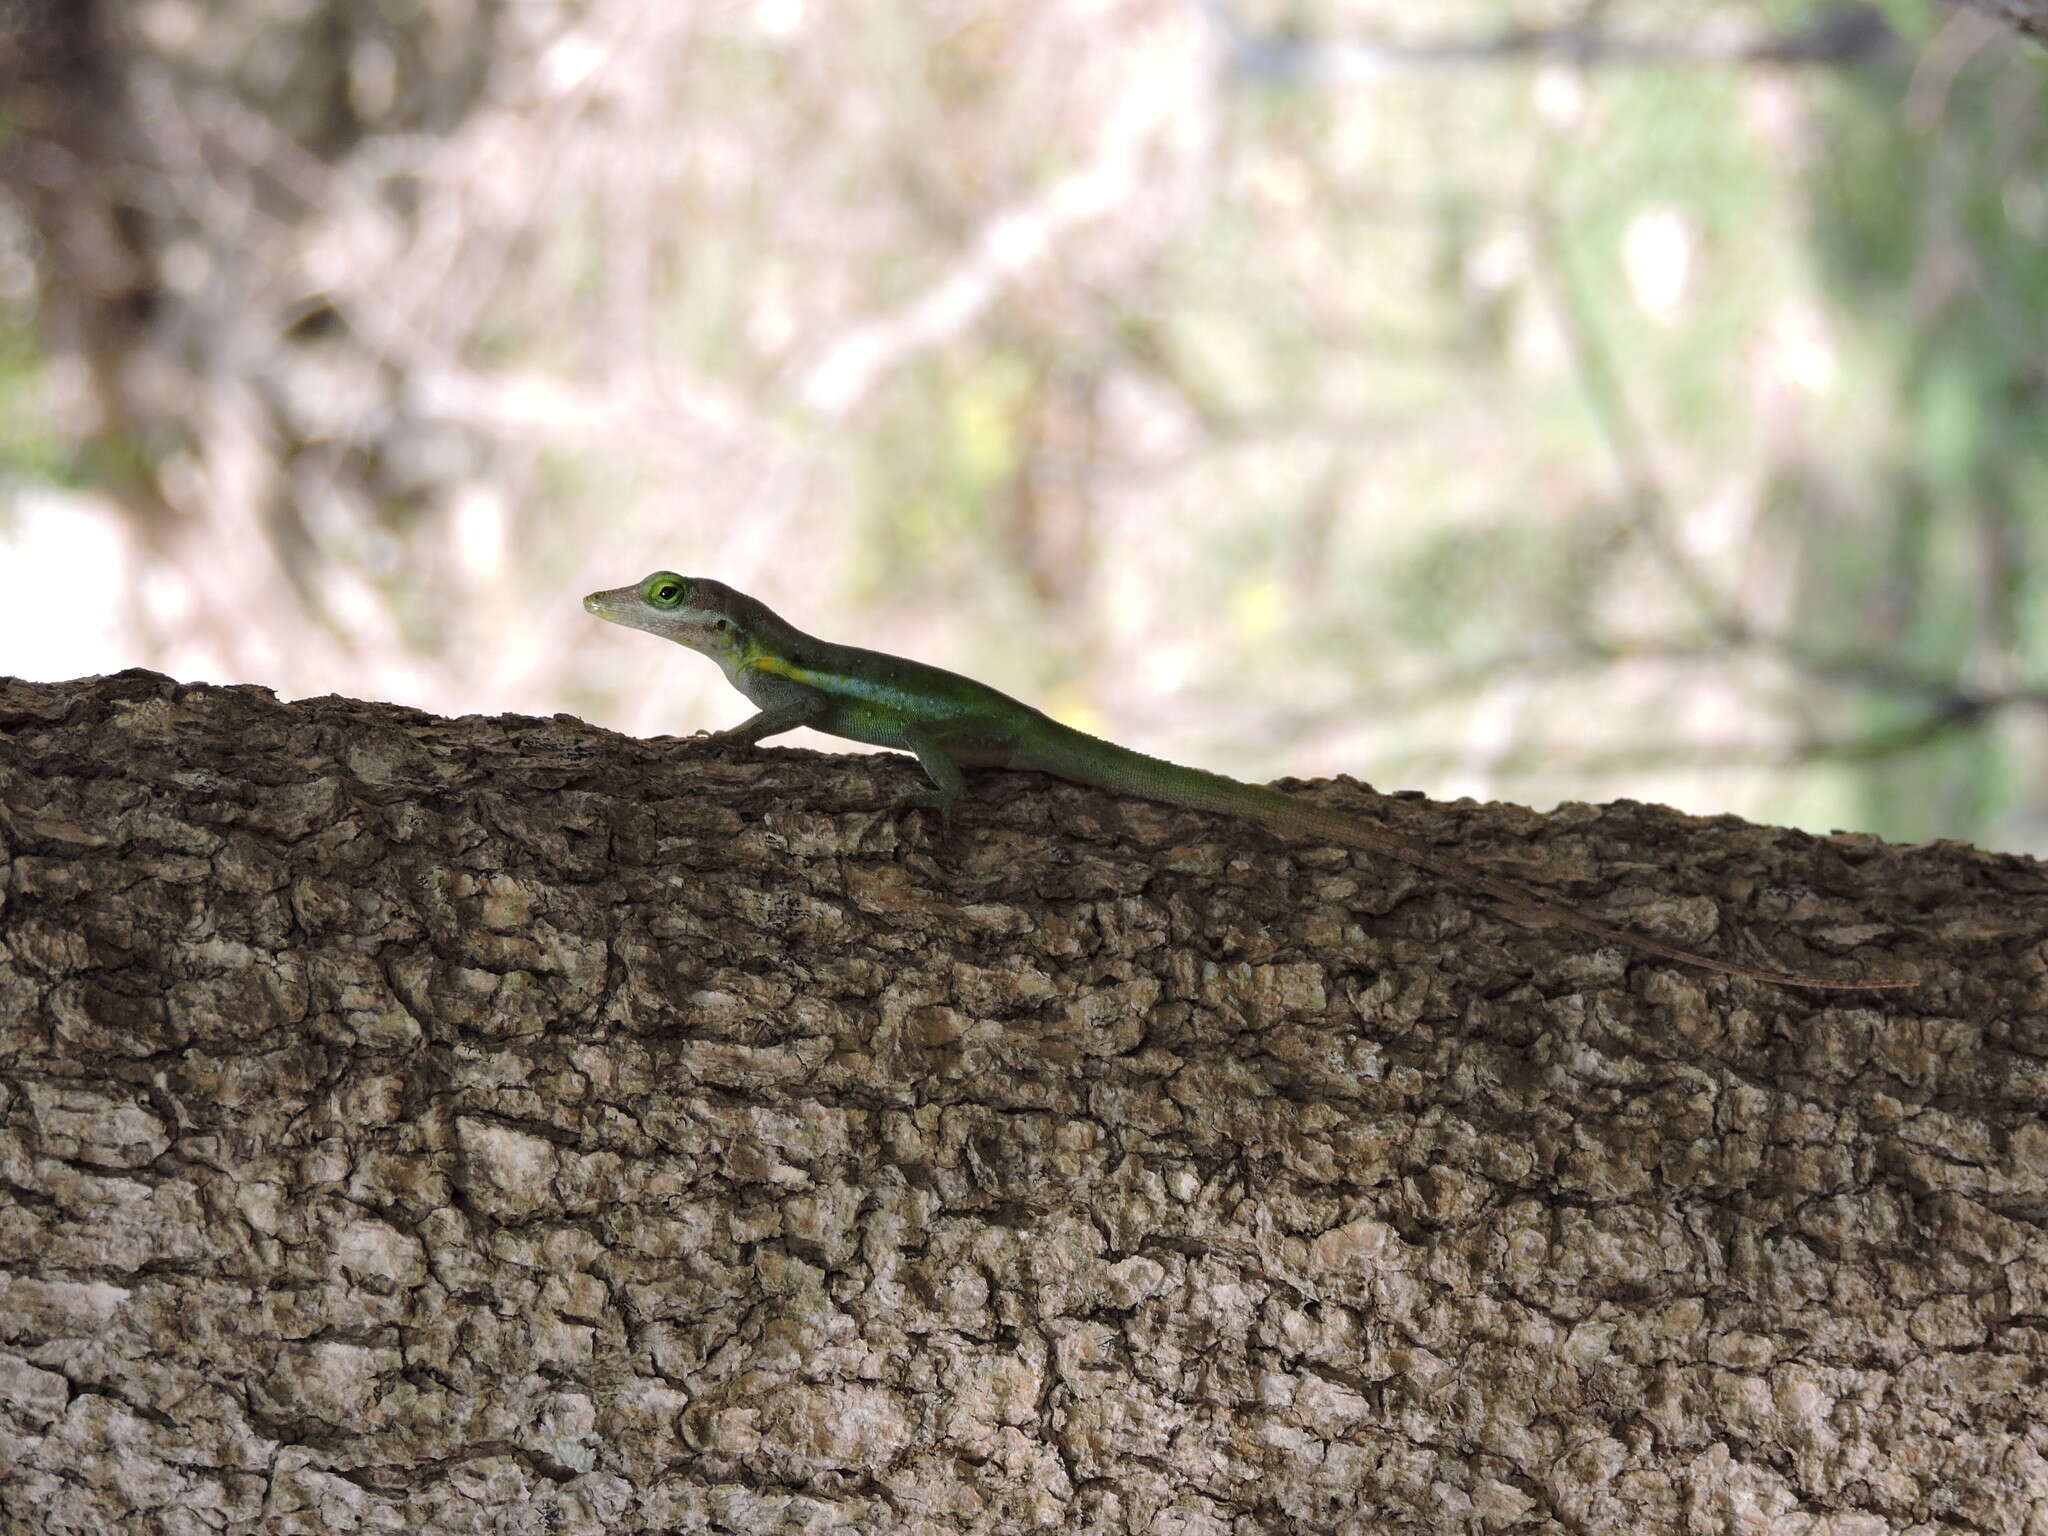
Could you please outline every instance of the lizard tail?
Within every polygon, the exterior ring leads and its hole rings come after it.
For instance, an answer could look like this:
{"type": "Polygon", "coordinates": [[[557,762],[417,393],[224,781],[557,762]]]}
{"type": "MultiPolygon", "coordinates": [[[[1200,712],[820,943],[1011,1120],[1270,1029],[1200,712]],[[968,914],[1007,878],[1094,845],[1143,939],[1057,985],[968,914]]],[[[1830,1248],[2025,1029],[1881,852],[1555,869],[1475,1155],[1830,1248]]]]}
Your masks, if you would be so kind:
{"type": "Polygon", "coordinates": [[[1163,803],[1253,820],[1280,834],[1316,839],[1393,858],[1434,874],[1455,885],[1487,894],[1525,916],[1574,929],[1588,936],[1719,973],[1791,987],[1838,990],[1896,989],[1919,985],[1918,978],[1838,979],[1719,959],[1597,920],[1521,885],[1356,814],[1332,810],[1267,787],[1156,758],[1047,720],[1013,751],[1009,766],[1045,772],[1076,782],[1163,803]]]}

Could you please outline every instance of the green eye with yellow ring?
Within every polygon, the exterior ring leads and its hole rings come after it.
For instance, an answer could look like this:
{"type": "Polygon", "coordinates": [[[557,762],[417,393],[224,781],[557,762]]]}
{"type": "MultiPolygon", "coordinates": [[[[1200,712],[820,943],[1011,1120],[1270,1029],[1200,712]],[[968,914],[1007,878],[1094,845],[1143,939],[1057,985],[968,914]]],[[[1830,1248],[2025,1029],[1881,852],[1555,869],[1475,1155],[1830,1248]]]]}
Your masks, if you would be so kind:
{"type": "Polygon", "coordinates": [[[656,608],[671,609],[679,607],[687,594],[687,583],[675,574],[667,572],[658,572],[646,578],[641,587],[641,593],[645,601],[656,608]]]}

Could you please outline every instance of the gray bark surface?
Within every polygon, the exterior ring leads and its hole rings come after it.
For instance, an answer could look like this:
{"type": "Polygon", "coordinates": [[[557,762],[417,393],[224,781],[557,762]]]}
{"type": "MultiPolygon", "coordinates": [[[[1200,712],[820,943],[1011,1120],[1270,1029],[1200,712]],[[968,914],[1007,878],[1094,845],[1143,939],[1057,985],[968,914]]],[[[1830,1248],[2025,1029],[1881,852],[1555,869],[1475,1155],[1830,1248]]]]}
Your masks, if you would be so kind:
{"type": "Polygon", "coordinates": [[[2024,858],[1807,835],[1631,804],[1536,813],[1307,786],[1616,919],[1719,952],[1833,969],[1919,967],[1927,985],[1906,994],[1805,994],[1707,975],[1526,926],[1411,869],[1022,775],[985,775],[950,836],[890,802],[918,784],[909,761],[624,739],[567,718],[446,718],[339,698],[302,701],[130,673],[55,686],[0,681],[0,1503],[5,1531],[1033,1532],[2001,1533],[2048,1529],[2048,875],[2024,858]]]}

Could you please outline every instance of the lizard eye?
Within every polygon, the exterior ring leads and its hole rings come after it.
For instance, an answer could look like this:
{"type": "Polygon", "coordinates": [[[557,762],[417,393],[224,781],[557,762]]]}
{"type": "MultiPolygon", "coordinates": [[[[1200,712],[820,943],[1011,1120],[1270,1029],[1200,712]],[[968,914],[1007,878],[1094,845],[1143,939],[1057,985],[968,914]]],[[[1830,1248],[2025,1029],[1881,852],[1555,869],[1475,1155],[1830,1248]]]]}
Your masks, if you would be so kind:
{"type": "Polygon", "coordinates": [[[680,578],[668,573],[658,573],[646,580],[642,587],[642,595],[650,605],[664,609],[671,609],[679,606],[685,594],[685,584],[680,578]]]}

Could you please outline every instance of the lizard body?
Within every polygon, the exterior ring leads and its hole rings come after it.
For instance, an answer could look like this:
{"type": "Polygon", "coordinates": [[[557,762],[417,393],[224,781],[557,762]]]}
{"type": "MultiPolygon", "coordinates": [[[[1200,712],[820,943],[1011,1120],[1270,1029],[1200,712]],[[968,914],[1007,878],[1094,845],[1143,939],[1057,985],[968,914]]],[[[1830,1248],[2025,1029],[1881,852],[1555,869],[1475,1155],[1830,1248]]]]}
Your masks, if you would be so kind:
{"type": "Polygon", "coordinates": [[[1040,771],[1109,791],[1251,820],[1279,834],[1321,840],[1391,857],[1497,899],[1525,917],[1567,926],[1595,938],[1710,971],[1788,986],[1841,990],[1916,986],[1916,979],[1842,980],[1722,960],[1608,924],[1361,816],[1328,809],[1270,788],[1159,759],[1074,729],[975,679],[915,661],[817,639],[796,629],[757,601],[718,582],[662,571],[635,585],[589,594],[584,607],[599,618],[668,638],[718,661],[729,681],[758,707],[758,714],[714,739],[750,744],[801,725],[867,744],[913,751],[936,788],[917,799],[948,814],[966,791],[964,767],[999,767],[1040,771]]]}

